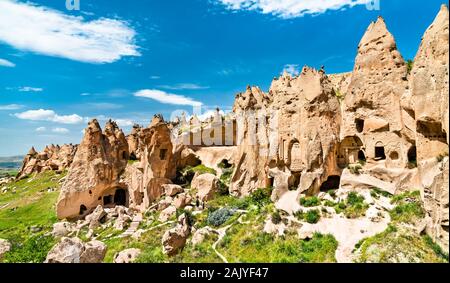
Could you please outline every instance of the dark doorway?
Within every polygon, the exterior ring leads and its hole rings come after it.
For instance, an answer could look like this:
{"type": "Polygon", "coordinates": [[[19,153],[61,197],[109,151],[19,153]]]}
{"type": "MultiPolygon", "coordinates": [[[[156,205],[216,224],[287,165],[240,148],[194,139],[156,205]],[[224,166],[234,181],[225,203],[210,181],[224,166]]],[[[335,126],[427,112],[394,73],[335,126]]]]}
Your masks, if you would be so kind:
{"type": "Polygon", "coordinates": [[[103,205],[107,205],[112,204],[112,196],[110,195],[106,195],[108,196],[103,196],[103,205]]]}
{"type": "Polygon", "coordinates": [[[84,205],[80,205],[79,215],[83,215],[87,210],[86,206],[84,205]]]}
{"type": "Polygon", "coordinates": [[[164,160],[166,159],[167,151],[169,150],[165,149],[160,149],[160,160],[164,160]]]}
{"type": "Polygon", "coordinates": [[[408,159],[408,162],[412,163],[416,163],[417,161],[417,151],[416,146],[412,146],[408,151],[407,155],[408,159]]]}
{"type": "Polygon", "coordinates": [[[356,128],[358,132],[358,133],[362,133],[364,129],[364,120],[360,119],[355,119],[356,128]]]}
{"type": "Polygon", "coordinates": [[[320,190],[321,191],[326,191],[339,189],[340,183],[340,176],[334,175],[328,177],[327,181],[326,181],[321,185],[320,190]]]}
{"type": "Polygon", "coordinates": [[[361,161],[366,162],[366,157],[364,151],[360,150],[358,153],[358,160],[361,161]]]}
{"type": "Polygon", "coordinates": [[[386,159],[385,150],[383,146],[376,146],[375,149],[375,159],[380,160],[384,160],[386,159]]]}
{"type": "Polygon", "coordinates": [[[114,196],[114,203],[117,205],[125,206],[126,204],[127,197],[126,195],[126,191],[123,189],[117,189],[114,196]]]}
{"type": "Polygon", "coordinates": [[[231,165],[227,159],[223,159],[218,165],[219,168],[222,168],[227,169],[232,167],[232,163],[231,165]]]}

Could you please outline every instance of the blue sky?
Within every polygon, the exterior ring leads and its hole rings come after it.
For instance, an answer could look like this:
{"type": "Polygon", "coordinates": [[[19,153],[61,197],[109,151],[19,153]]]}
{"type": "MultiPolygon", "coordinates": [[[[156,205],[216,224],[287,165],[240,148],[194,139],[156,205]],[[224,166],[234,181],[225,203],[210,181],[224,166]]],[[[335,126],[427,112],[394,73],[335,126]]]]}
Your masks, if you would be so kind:
{"type": "Polygon", "coordinates": [[[292,71],[306,65],[318,67],[325,65],[327,73],[351,71],[358,43],[370,22],[382,15],[397,41],[398,46],[405,59],[414,57],[425,29],[430,25],[444,0],[380,0],[380,10],[367,9],[366,0],[335,0],[323,1],[301,0],[112,0],[80,0],[80,10],[66,10],[66,0],[19,1],[0,0],[0,156],[23,154],[32,146],[42,149],[45,144],[79,143],[88,118],[98,117],[102,124],[109,118],[117,119],[126,133],[134,122],[147,125],[154,113],[161,113],[168,119],[174,110],[181,109],[192,113],[192,105],[203,105],[207,109],[231,107],[236,93],[245,90],[246,85],[257,85],[267,91],[272,79],[277,76],[290,64],[292,71]]]}

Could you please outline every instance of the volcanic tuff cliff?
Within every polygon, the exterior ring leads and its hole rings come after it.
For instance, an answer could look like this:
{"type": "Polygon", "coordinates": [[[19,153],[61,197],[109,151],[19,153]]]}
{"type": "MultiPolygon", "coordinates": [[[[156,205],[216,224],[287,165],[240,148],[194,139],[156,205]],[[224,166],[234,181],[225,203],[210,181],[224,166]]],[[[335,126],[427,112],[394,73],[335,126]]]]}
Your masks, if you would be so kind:
{"type": "MultiPolygon", "coordinates": [[[[262,187],[273,187],[272,200],[277,201],[287,193],[297,198],[302,194],[312,195],[340,187],[354,189],[375,187],[394,194],[420,188],[427,212],[427,233],[448,251],[448,201],[448,139],[448,91],[449,51],[448,8],[443,5],[433,24],[426,30],[411,71],[398,50],[393,36],[388,30],[384,20],[380,17],[368,27],[358,47],[353,72],[327,76],[324,71],[305,67],[296,78],[286,74],[273,80],[268,94],[257,87],[250,87],[236,96],[232,116],[237,126],[231,139],[237,143],[220,148],[203,144],[194,146],[181,144],[179,134],[185,130],[186,122],[167,123],[158,115],[147,128],[136,126],[127,138],[114,122],[108,122],[103,133],[97,121],[90,122],[72,163],[57,206],[58,217],[79,217],[93,210],[99,205],[125,205],[141,211],[148,209],[154,201],[164,194],[168,184],[178,181],[179,173],[188,165],[194,166],[201,162],[205,165],[205,152],[214,152],[214,162],[220,158],[234,166],[228,193],[237,196],[245,196],[262,187]]],[[[35,151],[30,153],[25,160],[21,175],[33,172],[35,151]]],[[[215,130],[209,130],[207,134],[214,138],[215,130]]],[[[193,117],[196,127],[203,125],[193,117]]]]}

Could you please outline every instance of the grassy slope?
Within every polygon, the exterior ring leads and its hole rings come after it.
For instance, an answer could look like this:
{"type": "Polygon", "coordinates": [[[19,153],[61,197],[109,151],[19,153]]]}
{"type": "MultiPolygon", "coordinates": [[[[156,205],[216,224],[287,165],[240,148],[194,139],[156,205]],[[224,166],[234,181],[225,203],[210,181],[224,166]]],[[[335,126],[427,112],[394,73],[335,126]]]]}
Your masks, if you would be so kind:
{"type": "Polygon", "coordinates": [[[58,175],[53,172],[45,172],[34,178],[29,178],[16,182],[11,183],[6,186],[8,192],[4,194],[0,194],[0,208],[7,204],[9,205],[0,210],[0,238],[9,240],[13,246],[12,251],[6,255],[4,261],[21,262],[42,262],[45,258],[44,254],[48,251],[53,244],[53,239],[45,234],[51,230],[53,225],[57,220],[55,209],[55,205],[59,192],[59,181],[65,174],[58,175]],[[41,231],[34,233],[29,230],[33,226],[39,227],[41,231]],[[52,188],[57,189],[53,192],[47,192],[48,188],[52,188]]]}

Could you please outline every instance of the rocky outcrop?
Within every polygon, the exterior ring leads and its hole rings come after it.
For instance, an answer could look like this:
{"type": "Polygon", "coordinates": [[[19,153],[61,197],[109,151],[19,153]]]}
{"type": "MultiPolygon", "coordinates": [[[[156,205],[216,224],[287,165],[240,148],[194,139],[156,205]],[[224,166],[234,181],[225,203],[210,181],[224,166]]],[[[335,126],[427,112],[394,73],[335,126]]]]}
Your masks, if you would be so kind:
{"type": "Polygon", "coordinates": [[[217,192],[218,192],[219,180],[216,176],[212,174],[207,173],[205,174],[199,174],[194,177],[191,183],[191,188],[197,190],[197,197],[202,201],[207,201],[212,200],[217,192]]]}
{"type": "Polygon", "coordinates": [[[140,249],[130,248],[132,249],[127,249],[122,251],[118,253],[114,256],[114,263],[131,263],[135,262],[139,255],[140,255],[141,251],[140,249]]]}
{"type": "Polygon", "coordinates": [[[413,137],[404,122],[404,116],[411,115],[410,111],[402,111],[401,98],[405,95],[408,85],[407,79],[408,73],[407,65],[398,50],[394,38],[387,28],[383,18],[379,18],[369,26],[360,43],[350,84],[343,102],[343,121],[341,133],[340,164],[344,166],[356,162],[360,159],[385,162],[385,166],[389,168],[405,168],[408,162],[406,153],[414,144],[413,137]]]}
{"type": "Polygon", "coordinates": [[[443,5],[433,23],[425,32],[411,72],[410,86],[415,116],[417,159],[425,207],[432,219],[427,228],[427,232],[442,247],[448,252],[449,248],[449,190],[448,185],[449,163],[448,159],[449,123],[448,97],[449,91],[449,12],[447,5],[443,5]]]}
{"type": "Polygon", "coordinates": [[[139,137],[139,150],[141,154],[139,161],[127,167],[125,182],[127,183],[130,193],[130,206],[143,210],[147,208],[156,200],[162,196],[165,192],[165,188],[163,185],[172,183],[171,180],[176,176],[176,163],[173,157],[173,147],[171,139],[171,131],[161,116],[156,115],[147,129],[141,129],[139,137]]]}
{"type": "Polygon", "coordinates": [[[5,254],[11,250],[11,245],[7,240],[1,239],[0,240],[0,262],[1,262],[5,254]]]}
{"type": "Polygon", "coordinates": [[[107,248],[105,244],[99,241],[94,240],[87,243],[83,243],[79,238],[62,238],[60,242],[53,247],[48,254],[46,258],[45,263],[101,263],[105,256],[107,248]]]}
{"type": "Polygon", "coordinates": [[[40,173],[46,171],[57,171],[61,172],[69,168],[73,161],[73,159],[77,150],[77,145],[67,144],[62,146],[54,145],[46,146],[44,150],[39,153],[32,147],[28,153],[25,157],[21,168],[19,174],[17,175],[17,179],[21,179],[31,174],[36,173],[40,173]]]}
{"type": "Polygon", "coordinates": [[[178,223],[176,227],[167,231],[162,238],[163,252],[170,256],[176,255],[185,245],[191,229],[186,215],[182,214],[178,219],[178,223]]]}
{"type": "Polygon", "coordinates": [[[112,121],[107,122],[103,133],[97,120],[92,120],[85,130],[85,134],[76,154],[68,175],[61,189],[61,193],[57,205],[57,214],[60,219],[67,218],[73,218],[85,215],[94,209],[99,205],[126,205],[128,201],[128,195],[125,184],[120,182],[120,177],[123,173],[127,164],[129,157],[128,145],[124,134],[118,127],[116,123],[112,121]]]}
{"type": "Polygon", "coordinates": [[[233,108],[237,123],[237,148],[234,159],[236,166],[231,182],[230,189],[230,194],[238,196],[244,196],[249,194],[259,188],[268,186],[270,181],[266,173],[266,167],[268,163],[269,149],[269,142],[268,129],[270,125],[266,119],[268,116],[268,108],[271,102],[271,98],[257,87],[247,87],[246,91],[237,95],[235,101],[233,108]]]}

